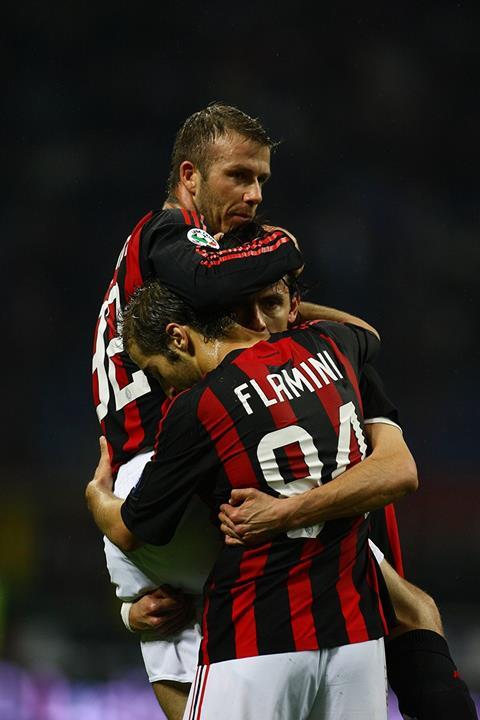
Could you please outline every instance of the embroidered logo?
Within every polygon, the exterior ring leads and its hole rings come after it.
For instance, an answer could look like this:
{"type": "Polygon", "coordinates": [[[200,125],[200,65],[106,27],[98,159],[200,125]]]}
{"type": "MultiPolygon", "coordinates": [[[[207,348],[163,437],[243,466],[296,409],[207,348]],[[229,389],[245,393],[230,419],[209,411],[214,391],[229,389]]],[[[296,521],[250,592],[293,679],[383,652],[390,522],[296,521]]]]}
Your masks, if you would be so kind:
{"type": "Polygon", "coordinates": [[[192,228],[188,231],[187,236],[188,240],[194,244],[201,246],[207,246],[215,249],[219,249],[220,247],[217,241],[210,234],[203,230],[198,228],[192,228]]]}

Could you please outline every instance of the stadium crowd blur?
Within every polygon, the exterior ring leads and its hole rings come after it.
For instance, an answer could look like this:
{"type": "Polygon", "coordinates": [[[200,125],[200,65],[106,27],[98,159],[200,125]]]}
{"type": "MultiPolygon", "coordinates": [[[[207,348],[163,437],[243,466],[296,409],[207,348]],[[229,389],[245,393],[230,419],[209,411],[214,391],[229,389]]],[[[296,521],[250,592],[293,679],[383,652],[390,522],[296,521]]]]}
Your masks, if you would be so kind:
{"type": "Polygon", "coordinates": [[[293,230],[305,250],[310,299],[349,310],[368,319],[382,333],[383,349],[379,363],[419,467],[420,491],[397,504],[408,578],[434,596],[442,612],[452,652],[473,692],[480,692],[480,543],[478,461],[479,280],[480,113],[478,32],[480,13],[459,3],[423,3],[421,12],[400,4],[366,14],[333,4],[315,24],[297,3],[294,28],[291,7],[259,5],[254,13],[229,13],[225,4],[164,3],[158,20],[145,5],[107,2],[82,8],[70,2],[48,6],[28,1],[6,10],[9,32],[0,52],[6,76],[4,98],[4,189],[2,194],[3,344],[2,501],[0,505],[0,657],[25,669],[83,680],[107,680],[141,664],[137,642],[124,631],[105,567],[101,538],[86,509],[82,493],[97,460],[97,423],[91,399],[91,345],[96,316],[119,250],[136,220],[163,202],[169,155],[175,131],[185,117],[213,100],[225,100],[260,118],[273,137],[283,141],[272,160],[273,177],[266,188],[262,217],[293,230]]]}

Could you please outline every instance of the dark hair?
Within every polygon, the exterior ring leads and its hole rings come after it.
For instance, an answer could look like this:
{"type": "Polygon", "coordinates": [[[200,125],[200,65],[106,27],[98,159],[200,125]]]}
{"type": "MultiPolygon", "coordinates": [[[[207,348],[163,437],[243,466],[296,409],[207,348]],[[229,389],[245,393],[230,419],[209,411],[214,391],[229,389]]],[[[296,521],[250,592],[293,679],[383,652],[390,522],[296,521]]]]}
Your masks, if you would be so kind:
{"type": "Polygon", "coordinates": [[[228,329],[235,321],[233,315],[227,312],[224,308],[201,313],[196,312],[174,293],[157,281],[153,279],[134,293],[124,311],[121,323],[121,332],[126,351],[133,340],[143,354],[149,356],[155,354],[161,354],[173,361],[178,359],[177,354],[169,348],[169,337],[166,332],[166,326],[171,322],[187,325],[203,335],[205,341],[224,337],[228,329]]]}
{"type": "Polygon", "coordinates": [[[206,177],[212,160],[209,152],[211,144],[220,137],[224,136],[231,132],[235,132],[244,137],[270,149],[274,149],[278,144],[271,139],[257,118],[253,118],[234,106],[227,105],[220,102],[215,102],[189,116],[177,133],[172,150],[170,172],[167,185],[168,200],[174,201],[174,192],[179,180],[179,169],[182,162],[188,160],[198,167],[203,176],[206,177]]]}

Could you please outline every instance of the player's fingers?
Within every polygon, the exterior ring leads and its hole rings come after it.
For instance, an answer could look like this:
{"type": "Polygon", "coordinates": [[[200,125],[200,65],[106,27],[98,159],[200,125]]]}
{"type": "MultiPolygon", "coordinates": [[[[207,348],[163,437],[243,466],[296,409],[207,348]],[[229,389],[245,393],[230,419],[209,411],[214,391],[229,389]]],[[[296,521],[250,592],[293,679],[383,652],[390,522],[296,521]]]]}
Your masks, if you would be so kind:
{"type": "Polygon", "coordinates": [[[238,506],[248,498],[254,496],[257,491],[252,488],[245,488],[241,489],[232,489],[230,497],[229,504],[234,506],[238,506]]]}
{"type": "Polygon", "coordinates": [[[239,539],[239,536],[235,529],[229,525],[222,523],[221,522],[220,528],[224,535],[234,538],[239,539]]]}
{"type": "Polygon", "coordinates": [[[225,539],[225,543],[228,545],[244,545],[244,544],[240,539],[231,537],[227,535],[226,535],[225,539]]]}
{"type": "Polygon", "coordinates": [[[97,466],[95,472],[94,479],[107,479],[111,478],[111,470],[110,461],[107,442],[104,436],[100,436],[99,440],[100,452],[100,458],[97,466]]]}
{"type": "Polygon", "coordinates": [[[220,522],[225,524],[234,530],[235,528],[235,521],[233,516],[231,515],[236,511],[229,506],[224,506],[221,510],[218,515],[220,522]]]}
{"type": "Polygon", "coordinates": [[[103,464],[107,463],[110,468],[110,461],[107,442],[105,436],[99,436],[100,456],[100,464],[104,463],[103,464]]]}

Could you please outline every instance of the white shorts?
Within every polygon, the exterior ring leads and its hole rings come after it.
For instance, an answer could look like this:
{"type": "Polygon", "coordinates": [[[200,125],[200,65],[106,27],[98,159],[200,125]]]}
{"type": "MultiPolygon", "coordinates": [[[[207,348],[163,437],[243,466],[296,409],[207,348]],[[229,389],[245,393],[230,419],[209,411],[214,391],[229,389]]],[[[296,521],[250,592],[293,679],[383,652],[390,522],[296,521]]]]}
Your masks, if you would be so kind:
{"type": "Polygon", "coordinates": [[[267,655],[217,663],[207,666],[199,666],[189,696],[183,720],[387,720],[387,685],[384,646],[383,638],[326,650],[267,655]]]}
{"type": "MultiPolygon", "coordinates": [[[[171,542],[165,546],[144,545],[133,552],[124,553],[104,536],[104,547],[108,571],[112,582],[116,587],[116,594],[123,602],[130,602],[164,584],[181,589],[190,594],[197,595],[199,603],[204,583],[223,543],[222,535],[211,523],[208,507],[198,498],[193,497],[171,542]]],[[[192,682],[198,659],[198,650],[200,639],[200,628],[196,623],[167,641],[158,639],[151,633],[141,633],[141,647],[145,665],[150,682],[163,679],[176,680],[180,682],[192,682]]],[[[140,453],[120,468],[115,484],[114,491],[117,496],[125,498],[138,481],[146,464],[153,453],[149,450],[140,453]]]]}
{"type": "Polygon", "coordinates": [[[163,680],[171,680],[184,683],[192,683],[194,678],[198,662],[199,649],[201,638],[201,628],[199,623],[195,622],[194,624],[168,639],[157,639],[154,633],[140,633],[140,646],[148,678],[151,683],[163,680]]]}

